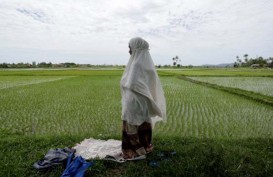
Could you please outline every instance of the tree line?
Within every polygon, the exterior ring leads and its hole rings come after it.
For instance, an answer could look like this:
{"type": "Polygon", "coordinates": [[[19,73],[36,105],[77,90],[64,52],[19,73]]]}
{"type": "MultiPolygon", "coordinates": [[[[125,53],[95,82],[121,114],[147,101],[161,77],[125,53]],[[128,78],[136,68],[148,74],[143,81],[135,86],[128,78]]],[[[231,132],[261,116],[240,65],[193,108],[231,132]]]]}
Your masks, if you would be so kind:
{"type": "Polygon", "coordinates": [[[36,64],[36,62],[28,63],[18,62],[20,63],[0,63],[0,68],[32,68],[47,67],[52,67],[52,63],[50,61],[49,63],[43,62],[36,64]]]}
{"type": "Polygon", "coordinates": [[[18,63],[0,63],[0,68],[87,68],[106,67],[125,67],[124,65],[120,66],[116,65],[105,65],[107,64],[101,65],[83,64],[77,64],[72,62],[68,62],[62,63],[54,64],[50,62],[42,62],[38,63],[34,62],[30,63],[25,63],[22,62],[18,63]]]}
{"type": "Polygon", "coordinates": [[[254,58],[248,58],[248,54],[245,54],[243,59],[238,56],[236,56],[236,61],[234,63],[234,67],[268,67],[273,68],[273,58],[271,57],[267,58],[263,58],[262,56],[254,58]]]}

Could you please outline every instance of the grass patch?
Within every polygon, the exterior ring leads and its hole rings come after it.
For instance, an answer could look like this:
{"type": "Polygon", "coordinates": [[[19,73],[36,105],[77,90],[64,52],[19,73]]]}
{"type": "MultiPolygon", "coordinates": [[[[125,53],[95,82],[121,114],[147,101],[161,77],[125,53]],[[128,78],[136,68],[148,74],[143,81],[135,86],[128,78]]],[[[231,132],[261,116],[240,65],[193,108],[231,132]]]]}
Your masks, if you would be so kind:
{"type": "MultiPolygon", "coordinates": [[[[160,137],[155,137],[153,141],[155,145],[155,151],[145,160],[137,162],[130,162],[123,164],[118,164],[111,162],[104,162],[100,160],[95,160],[97,163],[86,172],[86,176],[122,176],[126,177],[155,176],[234,176],[269,176],[273,175],[273,139],[251,139],[229,140],[197,139],[193,138],[173,137],[164,138],[160,137]],[[167,150],[174,150],[178,153],[168,159],[159,158],[157,155],[160,151],[165,151],[167,150]],[[150,160],[156,160],[160,166],[155,168],[148,165],[150,160]]],[[[0,143],[1,149],[0,176],[19,176],[23,177],[46,176],[60,176],[64,170],[63,166],[54,167],[50,170],[37,170],[32,167],[33,163],[42,158],[45,153],[51,148],[71,147],[76,143],[81,141],[84,137],[80,136],[27,136],[9,135],[9,137],[1,138],[0,143]]]]}

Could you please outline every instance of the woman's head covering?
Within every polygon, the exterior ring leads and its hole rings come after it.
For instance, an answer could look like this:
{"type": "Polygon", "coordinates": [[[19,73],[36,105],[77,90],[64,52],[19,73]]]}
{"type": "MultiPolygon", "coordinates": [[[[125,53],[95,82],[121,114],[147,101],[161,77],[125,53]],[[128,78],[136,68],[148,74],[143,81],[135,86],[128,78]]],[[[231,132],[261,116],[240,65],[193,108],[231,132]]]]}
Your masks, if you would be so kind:
{"type": "Polygon", "coordinates": [[[135,37],[137,38],[133,38],[129,41],[129,45],[131,49],[132,53],[128,63],[123,74],[120,84],[122,89],[129,89],[142,95],[146,97],[150,102],[149,112],[152,120],[153,125],[158,121],[166,121],[166,104],[164,94],[161,83],[158,76],[153,62],[149,52],[149,45],[146,41],[139,37],[135,37]]]}

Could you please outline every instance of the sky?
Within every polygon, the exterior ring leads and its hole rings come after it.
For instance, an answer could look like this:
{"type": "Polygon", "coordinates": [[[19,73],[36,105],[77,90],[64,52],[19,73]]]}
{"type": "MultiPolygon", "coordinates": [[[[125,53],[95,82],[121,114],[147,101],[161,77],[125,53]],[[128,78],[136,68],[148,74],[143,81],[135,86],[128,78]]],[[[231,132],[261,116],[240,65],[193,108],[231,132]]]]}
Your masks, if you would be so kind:
{"type": "Polygon", "coordinates": [[[25,62],[50,62],[55,63],[72,62],[82,64],[101,64],[126,65],[129,59],[128,42],[132,37],[141,37],[149,43],[151,56],[156,65],[172,64],[172,57],[178,56],[182,65],[192,65],[234,63],[237,55],[243,59],[243,55],[247,54],[252,58],[260,56],[265,58],[273,57],[273,0],[267,0],[148,0],[140,0],[134,1],[124,0],[8,0],[0,0],[0,63],[6,62],[10,63],[25,62]]]}

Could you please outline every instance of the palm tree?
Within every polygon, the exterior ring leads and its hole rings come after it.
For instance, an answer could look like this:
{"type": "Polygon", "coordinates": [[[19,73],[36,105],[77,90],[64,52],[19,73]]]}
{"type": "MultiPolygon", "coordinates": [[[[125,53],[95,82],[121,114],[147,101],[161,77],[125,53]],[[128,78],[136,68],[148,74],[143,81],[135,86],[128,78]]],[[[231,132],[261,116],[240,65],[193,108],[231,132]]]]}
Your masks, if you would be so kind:
{"type": "Polygon", "coordinates": [[[178,56],[176,56],[172,58],[173,62],[174,67],[175,66],[181,61],[178,56]]]}
{"type": "Polygon", "coordinates": [[[172,58],[173,62],[173,66],[176,66],[176,58],[174,57],[172,58]]]}
{"type": "Polygon", "coordinates": [[[246,54],[244,55],[245,59],[246,64],[248,61],[248,54],[246,54]]]}
{"type": "Polygon", "coordinates": [[[238,63],[241,64],[242,62],[242,60],[238,58],[237,59],[238,63]]]}
{"type": "Polygon", "coordinates": [[[240,64],[242,62],[240,58],[239,60],[239,56],[236,56],[237,62],[240,64]]]}

